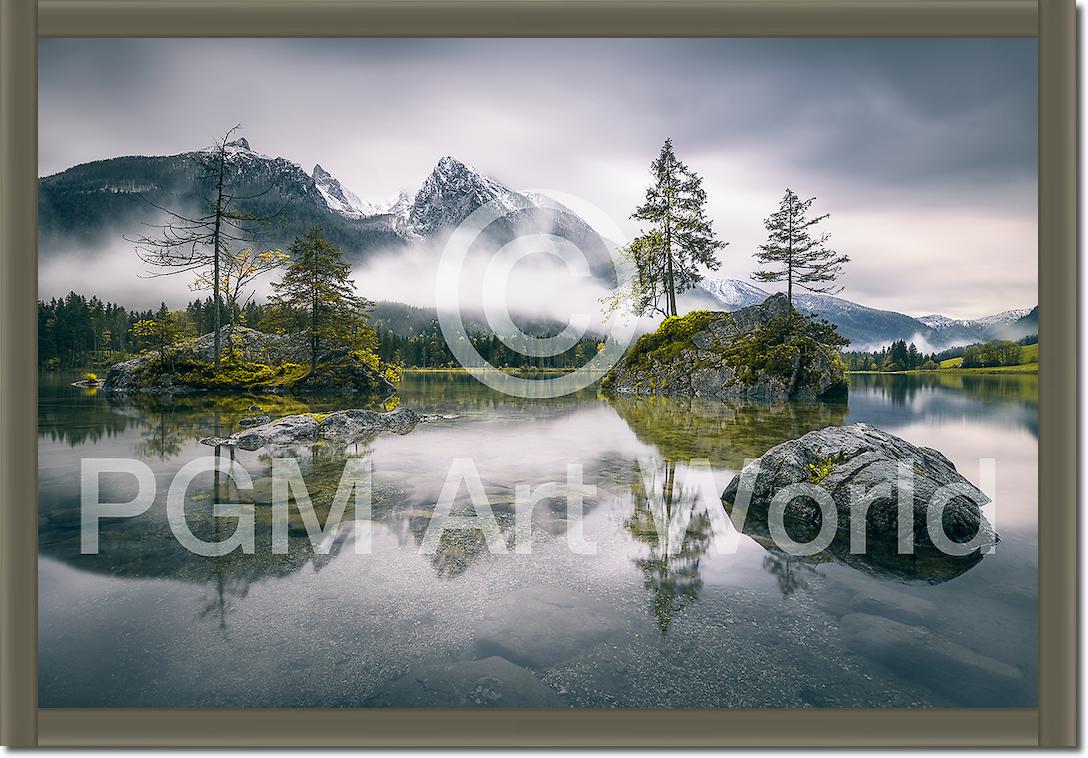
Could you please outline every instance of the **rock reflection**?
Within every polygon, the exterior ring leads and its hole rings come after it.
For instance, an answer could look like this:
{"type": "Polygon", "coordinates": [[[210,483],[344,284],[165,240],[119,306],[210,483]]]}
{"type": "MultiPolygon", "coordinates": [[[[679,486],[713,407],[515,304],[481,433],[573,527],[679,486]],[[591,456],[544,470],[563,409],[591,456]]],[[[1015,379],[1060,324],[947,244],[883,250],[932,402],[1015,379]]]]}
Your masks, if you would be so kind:
{"type": "MultiPolygon", "coordinates": [[[[827,562],[839,563],[878,578],[888,580],[937,584],[956,578],[979,563],[983,556],[978,552],[965,556],[951,556],[932,546],[915,545],[913,554],[899,554],[896,543],[867,538],[864,553],[851,553],[849,530],[840,530],[827,549],[813,556],[792,556],[780,549],[770,534],[768,523],[768,509],[765,505],[751,504],[742,525],[738,525],[733,504],[723,500],[723,505],[737,527],[768,552],[763,564],[764,569],[775,576],[784,596],[807,586],[803,574],[815,575],[816,564],[827,562]]],[[[799,542],[806,542],[816,537],[816,532],[803,527],[791,518],[791,509],[787,506],[782,524],[791,538],[799,542]]]]}
{"type": "Polygon", "coordinates": [[[756,457],[775,445],[813,430],[845,423],[847,408],[846,403],[769,403],[745,401],[727,402],[659,396],[609,396],[608,401],[640,440],[657,448],[663,458],[674,461],[708,459],[712,467],[740,469],[747,459],[756,457]]]}
{"type": "MultiPolygon", "coordinates": [[[[170,528],[165,505],[166,492],[161,490],[155,504],[143,516],[121,519],[105,519],[99,523],[99,554],[82,555],[79,510],[42,504],[39,550],[46,555],[86,571],[127,578],[165,578],[210,587],[212,597],[198,613],[200,617],[216,616],[224,629],[231,600],[244,598],[254,582],[291,575],[305,567],[318,571],[338,555],[344,546],[353,543],[353,510],[350,504],[342,522],[321,545],[323,552],[315,550],[292,492],[288,510],[286,553],[275,554],[272,545],[271,456],[266,454],[244,462],[253,482],[252,490],[239,489],[234,479],[217,470],[197,477],[186,492],[185,511],[187,527],[200,541],[217,542],[229,538],[237,526],[237,519],[212,515],[214,503],[238,503],[254,517],[254,552],[248,554],[237,549],[222,557],[199,556],[181,545],[170,528]]],[[[325,525],[347,456],[370,456],[370,448],[362,443],[333,450],[322,445],[276,451],[278,456],[290,455],[298,461],[318,524],[325,525]]],[[[232,447],[217,447],[213,453],[229,461],[236,455],[232,447]]],[[[160,449],[167,435],[151,442],[160,449]]],[[[104,486],[103,501],[112,497],[104,486]]]]}

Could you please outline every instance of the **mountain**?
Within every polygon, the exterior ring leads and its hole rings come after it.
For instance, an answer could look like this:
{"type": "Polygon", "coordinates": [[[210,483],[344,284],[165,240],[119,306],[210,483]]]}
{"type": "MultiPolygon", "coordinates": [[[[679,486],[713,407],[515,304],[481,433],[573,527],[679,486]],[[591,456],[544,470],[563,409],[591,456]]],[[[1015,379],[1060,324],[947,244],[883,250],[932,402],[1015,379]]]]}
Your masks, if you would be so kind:
{"type": "MultiPolygon", "coordinates": [[[[383,204],[360,199],[318,163],[310,174],[293,161],[256,152],[244,138],[227,145],[230,180],[240,210],[255,216],[276,216],[276,222],[268,228],[263,244],[283,246],[315,224],[328,238],[358,261],[379,250],[398,250],[418,241],[441,244],[451,231],[481,206],[494,201],[505,214],[482,233],[478,249],[493,252],[523,234],[553,234],[571,243],[586,256],[592,273],[605,283],[614,282],[609,243],[571,209],[543,195],[517,192],[451,156],[442,157],[415,192],[404,191],[383,204]]],[[[162,219],[158,206],[184,213],[207,214],[208,187],[201,187],[198,160],[204,150],[169,156],[129,156],[91,162],[39,179],[39,247],[43,256],[120,242],[123,237],[149,232],[147,225],[162,219]]],[[[856,349],[871,349],[899,339],[916,342],[921,349],[937,349],[995,338],[1015,339],[1037,332],[1037,310],[1012,310],[975,320],[957,320],[934,314],[919,319],[825,295],[799,294],[794,299],[800,309],[833,322],[856,349]]],[[[746,281],[707,278],[694,290],[683,294],[685,306],[733,310],[761,303],[771,294],[746,281]]],[[[396,321],[422,321],[430,316],[400,314],[396,321]]],[[[554,325],[533,324],[546,330],[554,325]]]]}
{"type": "Polygon", "coordinates": [[[977,319],[952,319],[942,315],[927,315],[918,319],[936,332],[941,339],[959,344],[996,339],[1017,339],[1035,333],[1037,328],[1027,323],[1017,326],[1013,326],[1031,313],[1031,309],[1013,309],[977,319]]]}
{"type": "MultiPolygon", "coordinates": [[[[936,314],[918,318],[892,311],[871,308],[840,298],[822,294],[794,293],[794,304],[802,312],[820,317],[836,325],[840,333],[851,341],[850,349],[861,350],[875,349],[899,339],[917,343],[923,351],[939,349],[993,339],[1017,339],[1038,332],[1029,315],[1038,312],[1024,309],[1011,310],[973,321],[953,319],[936,314]]],[[[771,294],[743,280],[705,278],[699,285],[700,290],[711,297],[717,306],[730,311],[761,302],[771,294]]]]}
{"type": "Polygon", "coordinates": [[[356,195],[343,187],[337,179],[318,164],[313,169],[312,175],[315,185],[325,201],[329,209],[349,218],[361,218],[369,216],[374,216],[387,212],[385,208],[363,201],[356,195]]]}
{"type": "Polygon", "coordinates": [[[997,323],[990,327],[990,331],[996,338],[1003,339],[1017,340],[1027,336],[1038,334],[1038,306],[1036,306],[1014,321],[997,323]]]}
{"type": "Polygon", "coordinates": [[[1032,309],[1011,309],[989,316],[977,320],[977,322],[987,328],[1014,323],[1015,322],[1031,313],[1032,309]]]}
{"type": "MultiPolygon", "coordinates": [[[[594,273],[606,279],[612,276],[608,243],[571,210],[546,198],[518,193],[451,156],[442,157],[415,193],[402,192],[385,204],[362,200],[319,164],[309,174],[293,161],[256,152],[244,138],[227,144],[229,182],[239,210],[257,217],[277,217],[266,231],[263,244],[283,246],[312,226],[319,226],[327,238],[359,260],[380,249],[395,249],[420,240],[440,241],[482,205],[496,201],[505,215],[487,229],[483,242],[495,251],[520,234],[552,234],[567,240],[584,252],[594,273]]],[[[58,251],[105,245],[149,231],[148,224],[162,223],[162,207],[181,214],[206,214],[209,187],[202,187],[198,160],[205,150],[169,156],[128,156],[91,162],[39,179],[39,244],[45,257],[58,251]]]]}
{"type": "Polygon", "coordinates": [[[529,198],[513,191],[450,156],[441,159],[416,194],[408,214],[409,226],[413,234],[428,236],[455,226],[480,207],[495,200],[504,211],[513,212],[536,207],[529,198]]]}
{"type": "MultiPolygon", "coordinates": [[[[147,224],[161,223],[162,213],[157,206],[181,213],[207,214],[208,187],[202,187],[198,160],[204,151],[195,151],[169,156],[127,156],[91,162],[39,179],[39,246],[44,257],[65,249],[115,244],[123,237],[150,232],[147,224]]],[[[230,142],[227,149],[228,173],[239,210],[260,217],[277,216],[265,231],[265,244],[282,246],[313,225],[321,227],[329,240],[351,252],[363,252],[390,246],[403,246],[404,240],[386,216],[359,216],[362,206],[351,207],[354,197],[324,170],[310,175],[296,163],[281,157],[272,157],[254,151],[244,138],[230,142]]]]}
{"type": "Polygon", "coordinates": [[[700,288],[711,295],[718,304],[726,310],[731,311],[750,306],[761,304],[769,297],[770,293],[756,286],[742,280],[728,279],[715,279],[707,277],[700,284],[700,288]]]}

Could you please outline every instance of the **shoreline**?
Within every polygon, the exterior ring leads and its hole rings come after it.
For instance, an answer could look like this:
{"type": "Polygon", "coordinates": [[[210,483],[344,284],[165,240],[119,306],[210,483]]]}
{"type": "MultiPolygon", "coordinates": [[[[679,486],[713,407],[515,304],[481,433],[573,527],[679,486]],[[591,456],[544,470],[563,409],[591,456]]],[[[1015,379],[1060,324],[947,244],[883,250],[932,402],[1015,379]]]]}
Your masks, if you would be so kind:
{"type": "Polygon", "coordinates": [[[1023,364],[1018,366],[1000,367],[921,369],[894,371],[848,371],[847,375],[970,375],[974,374],[995,375],[1038,375],[1038,364],[1023,364]]]}

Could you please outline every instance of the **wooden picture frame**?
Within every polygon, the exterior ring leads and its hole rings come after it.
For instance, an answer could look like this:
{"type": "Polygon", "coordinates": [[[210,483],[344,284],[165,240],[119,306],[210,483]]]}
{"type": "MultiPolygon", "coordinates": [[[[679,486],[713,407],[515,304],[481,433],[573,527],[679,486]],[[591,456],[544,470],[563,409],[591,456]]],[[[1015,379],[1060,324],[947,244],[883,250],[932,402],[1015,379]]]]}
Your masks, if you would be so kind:
{"type": "Polygon", "coordinates": [[[296,745],[561,746],[744,745],[873,746],[1070,746],[1076,743],[1077,680],[1076,377],[1077,373],[1075,23],[1074,0],[560,0],[106,0],[2,0],[0,8],[0,120],[0,352],[0,564],[2,571],[0,650],[0,738],[8,746],[277,746],[296,745]],[[548,711],[286,710],[39,709],[37,704],[36,399],[36,323],[37,41],[50,36],[947,36],[1037,36],[1039,89],[1039,301],[1045,304],[1040,317],[1039,498],[1039,666],[1037,709],[548,711]]]}

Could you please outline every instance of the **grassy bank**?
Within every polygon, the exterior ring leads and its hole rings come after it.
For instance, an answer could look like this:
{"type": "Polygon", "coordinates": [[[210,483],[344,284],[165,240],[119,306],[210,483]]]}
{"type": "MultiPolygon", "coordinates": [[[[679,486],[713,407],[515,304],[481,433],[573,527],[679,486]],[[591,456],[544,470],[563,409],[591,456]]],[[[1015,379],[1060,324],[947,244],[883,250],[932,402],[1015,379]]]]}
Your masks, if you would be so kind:
{"type": "Polygon", "coordinates": [[[1022,356],[1023,362],[1017,365],[990,367],[976,367],[966,368],[962,367],[962,358],[952,358],[941,361],[939,369],[919,369],[889,372],[873,371],[852,371],[851,374],[1038,374],[1038,344],[1022,346],[1022,356]]]}
{"type": "Polygon", "coordinates": [[[962,372],[979,373],[1038,373],[1038,343],[1021,347],[1022,364],[1008,366],[977,368],[962,368],[962,358],[954,358],[941,361],[940,366],[941,371],[953,370],[962,372]]]}

